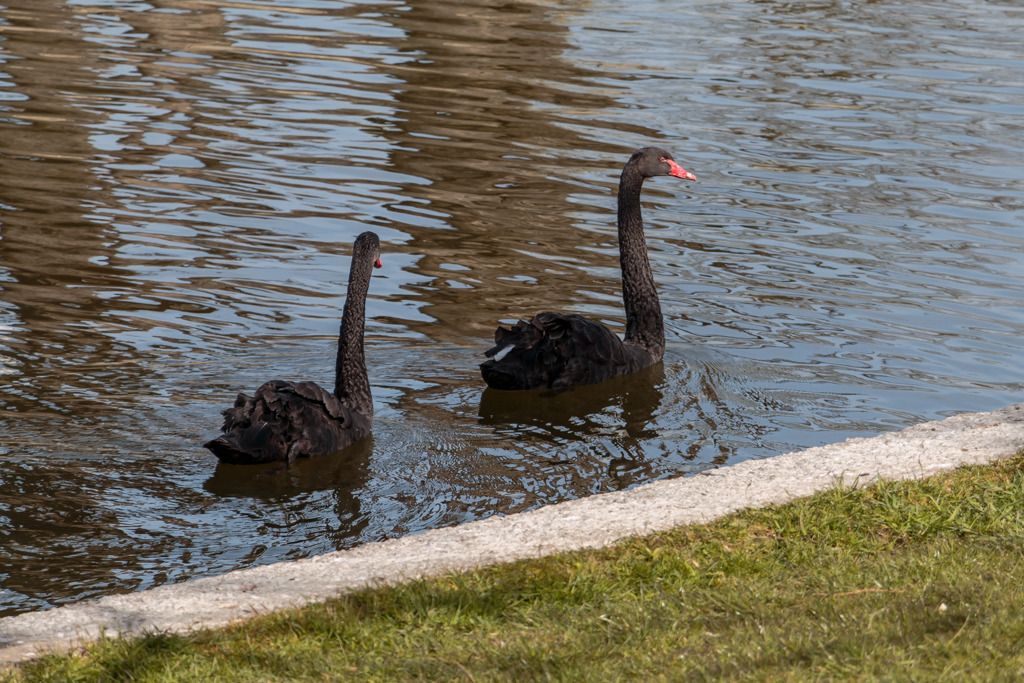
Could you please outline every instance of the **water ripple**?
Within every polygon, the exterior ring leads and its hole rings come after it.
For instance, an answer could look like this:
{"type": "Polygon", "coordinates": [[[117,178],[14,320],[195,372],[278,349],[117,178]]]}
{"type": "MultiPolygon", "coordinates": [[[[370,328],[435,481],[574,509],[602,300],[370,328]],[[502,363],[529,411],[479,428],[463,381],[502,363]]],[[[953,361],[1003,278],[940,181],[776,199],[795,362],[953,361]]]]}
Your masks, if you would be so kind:
{"type": "Polygon", "coordinates": [[[387,2],[156,2],[9,0],[0,9],[0,510],[0,613],[22,611],[330,550],[548,503],[1018,400],[1024,388],[1024,235],[1024,90],[1023,11],[1010,4],[967,2],[884,4],[675,3],[387,2]],[[525,401],[482,391],[476,367],[496,323],[546,309],[579,311],[622,328],[614,207],[618,170],[627,152],[646,143],[665,146],[702,179],[694,185],[655,178],[644,187],[648,240],[670,339],[664,367],[599,387],[525,401]],[[385,268],[374,276],[368,305],[367,352],[377,412],[374,438],[346,456],[284,469],[218,467],[201,447],[235,394],[272,377],[329,382],[350,243],[365,228],[382,234],[385,268]]]}

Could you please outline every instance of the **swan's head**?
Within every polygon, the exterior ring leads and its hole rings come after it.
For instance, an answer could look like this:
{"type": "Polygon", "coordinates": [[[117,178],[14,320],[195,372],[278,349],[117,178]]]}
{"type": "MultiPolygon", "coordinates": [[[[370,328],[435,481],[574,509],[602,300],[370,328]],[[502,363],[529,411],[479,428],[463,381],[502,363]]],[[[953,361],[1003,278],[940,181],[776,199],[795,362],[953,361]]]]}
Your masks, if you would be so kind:
{"type": "Polygon", "coordinates": [[[636,164],[643,177],[650,177],[662,175],[669,175],[692,181],[698,180],[695,175],[675,162],[671,154],[662,149],[654,147],[645,147],[633,153],[628,163],[636,164]]]}
{"type": "Polygon", "coordinates": [[[381,268],[383,265],[380,255],[380,241],[377,234],[371,231],[367,231],[360,234],[356,239],[354,245],[354,259],[367,259],[372,261],[375,268],[381,268]]]}

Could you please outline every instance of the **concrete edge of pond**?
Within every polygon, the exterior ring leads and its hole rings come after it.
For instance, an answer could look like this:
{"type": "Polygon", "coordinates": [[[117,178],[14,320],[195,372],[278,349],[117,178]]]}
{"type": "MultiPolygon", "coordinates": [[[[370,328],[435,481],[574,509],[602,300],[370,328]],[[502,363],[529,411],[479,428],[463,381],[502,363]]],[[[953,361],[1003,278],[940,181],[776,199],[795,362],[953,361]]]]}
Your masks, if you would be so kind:
{"type": "Polygon", "coordinates": [[[318,601],[353,590],[570,550],[603,547],[627,537],[714,519],[740,509],[785,502],[846,482],[868,483],[875,480],[919,478],[962,465],[988,463],[1024,450],[1024,403],[991,412],[963,414],[899,431],[727,466],[690,477],[659,481],[622,492],[599,494],[514,515],[493,517],[306,559],[247,569],[123,595],[114,595],[48,610],[0,618],[0,665],[26,660],[43,652],[71,648],[102,636],[184,631],[220,626],[262,613],[318,601]]]}

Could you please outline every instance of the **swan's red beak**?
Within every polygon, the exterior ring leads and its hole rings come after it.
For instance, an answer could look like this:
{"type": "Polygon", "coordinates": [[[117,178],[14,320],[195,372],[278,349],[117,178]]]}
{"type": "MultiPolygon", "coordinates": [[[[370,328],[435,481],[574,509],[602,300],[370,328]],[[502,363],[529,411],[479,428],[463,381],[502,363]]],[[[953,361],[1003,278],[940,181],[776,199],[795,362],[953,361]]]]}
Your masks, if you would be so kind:
{"type": "Polygon", "coordinates": [[[382,260],[378,257],[375,261],[374,263],[374,267],[377,268],[382,268],[383,264],[382,260]]]}
{"type": "Polygon", "coordinates": [[[681,178],[686,180],[695,181],[697,180],[696,176],[679,165],[674,161],[670,159],[664,159],[663,161],[669,165],[670,169],[670,175],[681,178]]]}

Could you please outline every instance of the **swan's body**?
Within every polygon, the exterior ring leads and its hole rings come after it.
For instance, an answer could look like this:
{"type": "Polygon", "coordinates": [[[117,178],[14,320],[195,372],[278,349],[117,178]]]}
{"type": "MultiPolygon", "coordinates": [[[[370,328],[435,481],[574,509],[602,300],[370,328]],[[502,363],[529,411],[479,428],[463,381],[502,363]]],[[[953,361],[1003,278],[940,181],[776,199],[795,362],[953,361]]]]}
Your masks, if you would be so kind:
{"type": "Polygon", "coordinates": [[[330,454],[341,450],[370,435],[372,416],[357,411],[344,404],[333,394],[313,382],[291,382],[272,379],[260,386],[252,397],[239,394],[233,407],[224,411],[223,435],[203,444],[223,462],[238,464],[263,463],[277,461],[293,462],[297,458],[330,454]]]}
{"type": "Polygon", "coordinates": [[[652,355],[637,344],[625,343],[613,332],[604,325],[575,314],[544,312],[527,321],[522,320],[510,329],[498,327],[495,337],[496,346],[485,354],[492,358],[480,366],[487,385],[496,389],[520,389],[543,388],[559,390],[576,385],[600,382],[615,376],[636,371],[653,364],[652,355]]]}
{"type": "Polygon", "coordinates": [[[355,241],[347,296],[340,330],[334,393],[312,382],[269,381],[260,386],[252,398],[240,393],[233,407],[224,411],[223,434],[203,445],[224,462],[242,464],[282,461],[290,463],[297,458],[325,455],[339,451],[370,435],[373,407],[363,353],[363,334],[365,318],[365,301],[373,266],[380,267],[378,236],[371,232],[364,232],[355,241]]]}
{"type": "Polygon", "coordinates": [[[655,148],[643,148],[632,155],[625,165],[620,179],[618,201],[618,232],[626,322],[625,338],[621,339],[604,325],[577,315],[548,312],[538,314],[528,321],[521,320],[511,328],[498,327],[495,333],[495,346],[485,353],[489,359],[481,365],[482,375],[488,386],[497,389],[517,390],[541,388],[560,390],[575,385],[597,383],[615,376],[633,372],[661,361],[665,346],[664,325],[656,289],[648,258],[639,199],[643,181],[649,176],[670,175],[689,180],[696,180],[695,176],[678,165],[666,151],[655,148]]]}

